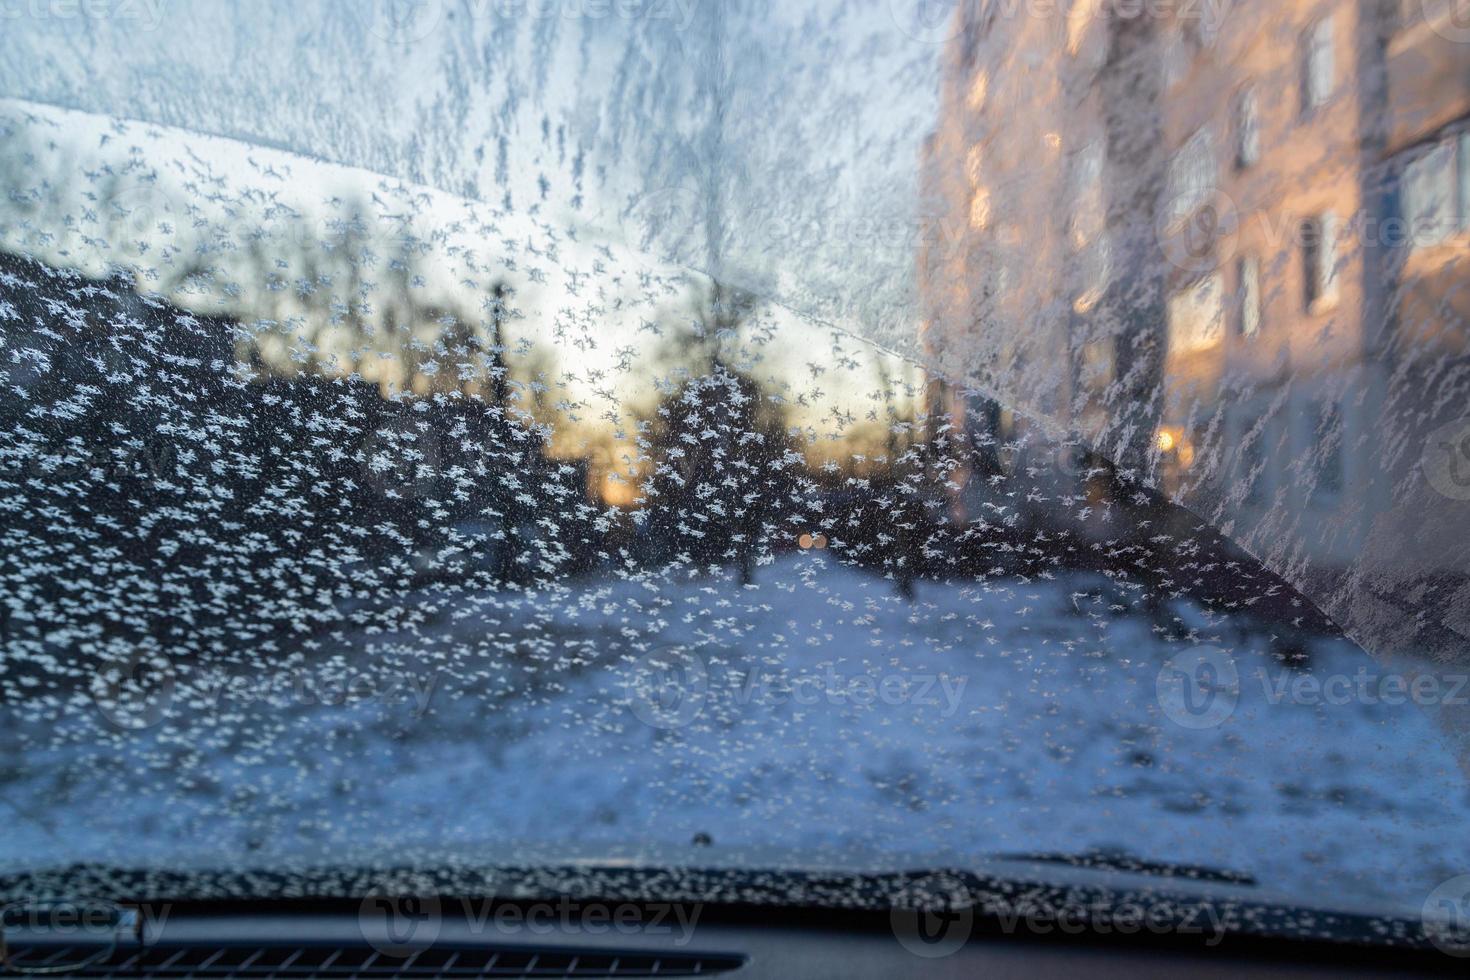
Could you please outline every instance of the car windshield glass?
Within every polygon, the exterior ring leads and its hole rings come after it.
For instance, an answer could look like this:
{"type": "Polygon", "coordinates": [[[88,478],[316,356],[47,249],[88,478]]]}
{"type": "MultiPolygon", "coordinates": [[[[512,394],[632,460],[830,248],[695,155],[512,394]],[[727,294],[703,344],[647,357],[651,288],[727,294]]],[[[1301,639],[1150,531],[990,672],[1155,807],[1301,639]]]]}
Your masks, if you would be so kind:
{"type": "Polygon", "coordinates": [[[1308,907],[1464,921],[1470,909],[1470,358],[1464,266],[1470,223],[1470,42],[1452,3],[1237,1],[1231,4],[802,2],[32,3],[0,6],[0,809],[0,874],[33,874],[84,864],[181,875],[345,869],[629,864],[666,869],[881,871],[1026,866],[1033,877],[1168,876],[1308,907]]]}

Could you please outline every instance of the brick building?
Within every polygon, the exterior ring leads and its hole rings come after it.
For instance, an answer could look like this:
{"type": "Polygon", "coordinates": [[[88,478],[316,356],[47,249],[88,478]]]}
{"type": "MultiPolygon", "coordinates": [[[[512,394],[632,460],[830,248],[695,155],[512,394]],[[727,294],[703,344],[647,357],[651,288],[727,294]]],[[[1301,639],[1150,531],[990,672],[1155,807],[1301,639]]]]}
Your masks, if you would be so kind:
{"type": "Polygon", "coordinates": [[[1076,434],[1116,461],[1121,459],[1282,566],[1308,576],[1315,567],[1340,567],[1360,555],[1379,518],[1395,507],[1394,483],[1419,460],[1408,448],[1425,428],[1456,414],[1434,405],[1425,378],[1463,354],[1470,301],[1462,284],[1470,210],[1470,30],[1460,31],[1453,0],[1237,0],[1227,5],[1158,5],[1135,17],[1105,0],[1045,6],[961,3],[954,39],[945,50],[940,118],[922,156],[924,211],[937,225],[918,264],[926,311],[924,347],[939,375],[962,382],[943,388],[952,410],[970,386],[1019,411],[996,418],[1003,438],[1030,424],[1076,434]]]}

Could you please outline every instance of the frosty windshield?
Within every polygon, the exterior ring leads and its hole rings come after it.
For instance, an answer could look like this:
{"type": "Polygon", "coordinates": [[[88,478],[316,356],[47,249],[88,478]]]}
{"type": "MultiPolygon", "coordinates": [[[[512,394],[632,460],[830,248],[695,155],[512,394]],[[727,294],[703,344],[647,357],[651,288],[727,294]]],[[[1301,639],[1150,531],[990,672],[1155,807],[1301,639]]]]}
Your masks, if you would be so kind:
{"type": "Polygon", "coordinates": [[[356,867],[386,850],[415,866],[629,860],[690,867],[866,869],[966,867],[1004,855],[1109,855],[1196,869],[1312,905],[1413,913],[1460,908],[1470,890],[1466,547],[1470,505],[1463,269],[1470,204],[1469,54],[1449,6],[1367,2],[1168,4],[1128,17],[1108,3],[490,4],[413,4],[124,5],[7,10],[0,119],[0,802],[8,812],[0,869],[9,874],[91,863],[171,871],[356,867]]]}

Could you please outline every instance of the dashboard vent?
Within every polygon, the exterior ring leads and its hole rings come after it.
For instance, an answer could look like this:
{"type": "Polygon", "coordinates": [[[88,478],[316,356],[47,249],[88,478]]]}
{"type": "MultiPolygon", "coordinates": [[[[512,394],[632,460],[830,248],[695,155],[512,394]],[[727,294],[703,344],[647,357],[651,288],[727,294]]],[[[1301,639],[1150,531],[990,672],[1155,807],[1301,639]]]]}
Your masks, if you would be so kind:
{"type": "MultiPolygon", "coordinates": [[[[141,949],[117,949],[106,959],[65,975],[81,977],[125,977],[131,980],[190,978],[257,980],[321,977],[419,980],[423,978],[554,978],[710,976],[732,971],[744,965],[744,958],[735,955],[681,954],[481,946],[469,947],[434,947],[401,957],[384,954],[369,946],[317,945],[226,945],[160,944],[141,949]]],[[[13,975],[64,970],[68,964],[87,961],[88,948],[48,944],[11,947],[8,963],[13,975]]]]}

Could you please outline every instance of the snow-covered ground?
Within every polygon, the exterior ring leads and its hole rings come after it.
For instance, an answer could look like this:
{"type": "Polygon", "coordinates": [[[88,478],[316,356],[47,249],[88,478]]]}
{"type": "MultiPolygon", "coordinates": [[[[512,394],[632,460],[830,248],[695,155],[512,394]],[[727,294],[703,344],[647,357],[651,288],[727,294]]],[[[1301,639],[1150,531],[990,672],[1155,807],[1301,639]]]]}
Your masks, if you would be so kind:
{"type": "Polygon", "coordinates": [[[721,859],[785,849],[840,866],[847,855],[938,862],[991,853],[1125,848],[1138,856],[1249,872],[1268,888],[1325,901],[1360,900],[1416,912],[1432,887],[1470,869],[1470,800],[1463,776],[1419,707],[1373,697],[1289,694],[1300,677],[1378,677],[1383,669],[1345,641],[1318,640],[1304,671],[1277,664],[1265,626],[1215,618],[1179,599],[1148,614],[1117,604],[1102,576],[949,585],[920,581],[912,603],[881,579],[813,554],[781,558],[745,587],[729,577],[599,581],[549,593],[434,595],[398,634],[340,634],[301,665],[266,675],[236,669],[228,689],[181,677],[163,720],[136,732],[112,727],[84,688],[54,713],[12,704],[0,719],[0,804],[9,810],[0,855],[4,869],[86,860],[161,866],[198,858],[261,865],[305,854],[319,863],[362,849],[460,848],[513,862],[527,855],[685,845],[705,834],[721,859]],[[1219,681],[1214,700],[1187,707],[1161,669],[1171,660],[1191,671],[1203,655],[1219,681]],[[332,665],[332,641],[357,657],[332,665]],[[328,697],[327,676],[351,693],[328,697]]]}

